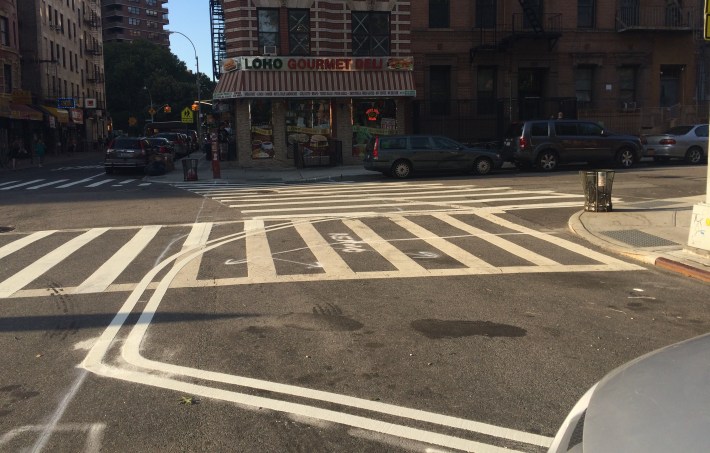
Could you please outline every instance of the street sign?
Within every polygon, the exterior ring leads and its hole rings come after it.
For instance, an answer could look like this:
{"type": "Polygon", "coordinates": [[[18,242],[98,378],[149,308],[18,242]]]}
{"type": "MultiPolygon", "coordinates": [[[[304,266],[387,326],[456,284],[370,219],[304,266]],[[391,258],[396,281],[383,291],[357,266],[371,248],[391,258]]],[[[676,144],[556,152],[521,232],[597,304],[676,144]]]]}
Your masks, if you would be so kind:
{"type": "Polygon", "coordinates": [[[194,119],[193,115],[193,111],[190,108],[186,107],[181,112],[182,123],[193,123],[194,119]]]}

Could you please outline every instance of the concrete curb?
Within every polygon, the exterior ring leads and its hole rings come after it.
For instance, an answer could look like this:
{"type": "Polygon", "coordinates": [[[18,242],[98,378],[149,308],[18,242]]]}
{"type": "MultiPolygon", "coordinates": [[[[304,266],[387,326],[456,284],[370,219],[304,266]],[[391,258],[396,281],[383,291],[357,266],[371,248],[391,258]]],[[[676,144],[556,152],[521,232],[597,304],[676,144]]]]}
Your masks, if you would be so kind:
{"type": "Polygon", "coordinates": [[[658,257],[655,261],[655,265],[664,269],[671,271],[706,282],[710,282],[710,272],[687,265],[686,264],[662,257],[658,257]]]}

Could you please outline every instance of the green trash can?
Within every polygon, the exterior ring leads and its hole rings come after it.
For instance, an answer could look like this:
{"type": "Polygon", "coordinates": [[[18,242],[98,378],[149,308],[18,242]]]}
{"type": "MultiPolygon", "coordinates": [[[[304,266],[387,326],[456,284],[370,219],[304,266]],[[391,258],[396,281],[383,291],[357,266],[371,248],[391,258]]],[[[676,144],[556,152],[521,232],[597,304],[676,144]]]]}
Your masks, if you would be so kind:
{"type": "Polygon", "coordinates": [[[590,171],[579,171],[583,187],[585,200],[584,211],[601,212],[608,212],[612,211],[612,188],[615,172],[612,170],[594,170],[590,171]]]}

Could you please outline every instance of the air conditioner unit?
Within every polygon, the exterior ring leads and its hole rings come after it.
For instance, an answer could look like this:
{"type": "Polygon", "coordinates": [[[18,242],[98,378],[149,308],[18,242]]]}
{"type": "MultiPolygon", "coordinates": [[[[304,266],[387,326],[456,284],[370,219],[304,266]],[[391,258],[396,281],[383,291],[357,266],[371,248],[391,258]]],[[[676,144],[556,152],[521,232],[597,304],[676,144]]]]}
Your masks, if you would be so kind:
{"type": "Polygon", "coordinates": [[[622,109],[624,111],[635,111],[637,107],[637,103],[635,102],[623,102],[622,109]]]}
{"type": "Polygon", "coordinates": [[[277,47],[275,46],[263,46],[262,56],[276,56],[277,54],[277,47]]]}

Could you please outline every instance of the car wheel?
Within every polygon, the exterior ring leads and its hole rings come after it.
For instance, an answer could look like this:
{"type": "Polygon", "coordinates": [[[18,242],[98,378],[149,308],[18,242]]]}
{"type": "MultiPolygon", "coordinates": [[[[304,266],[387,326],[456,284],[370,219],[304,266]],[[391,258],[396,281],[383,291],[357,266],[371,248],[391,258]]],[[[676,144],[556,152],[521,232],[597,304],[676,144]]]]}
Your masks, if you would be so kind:
{"type": "Polygon", "coordinates": [[[485,157],[483,157],[476,160],[474,164],[473,172],[478,175],[485,175],[491,172],[494,164],[492,160],[485,157]]]}
{"type": "Polygon", "coordinates": [[[114,169],[110,167],[105,167],[105,173],[108,174],[112,174],[114,173],[114,169]]]}
{"type": "Polygon", "coordinates": [[[619,167],[624,168],[629,168],[633,166],[635,162],[635,156],[634,152],[630,149],[624,148],[617,153],[616,158],[617,163],[619,167]]]}
{"type": "Polygon", "coordinates": [[[392,165],[391,174],[395,177],[399,179],[404,179],[410,176],[412,171],[411,165],[408,161],[404,160],[398,160],[392,165]]]}
{"type": "Polygon", "coordinates": [[[559,163],[559,159],[557,153],[553,151],[549,150],[541,151],[537,158],[537,167],[543,171],[552,171],[556,169],[559,163]]]}
{"type": "Polygon", "coordinates": [[[686,153],[685,158],[686,163],[691,164],[698,164],[702,162],[703,158],[703,154],[702,149],[697,147],[694,147],[689,149],[686,153]]]}

